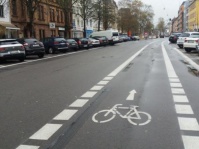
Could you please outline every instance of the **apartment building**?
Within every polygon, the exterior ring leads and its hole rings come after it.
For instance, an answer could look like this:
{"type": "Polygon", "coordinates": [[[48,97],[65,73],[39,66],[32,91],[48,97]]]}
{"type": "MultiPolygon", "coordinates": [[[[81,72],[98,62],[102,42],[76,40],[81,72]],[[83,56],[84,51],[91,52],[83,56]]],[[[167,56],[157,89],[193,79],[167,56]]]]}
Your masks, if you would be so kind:
{"type": "Polygon", "coordinates": [[[191,31],[198,31],[199,29],[199,0],[192,0],[194,1],[190,1],[190,3],[188,7],[188,30],[191,31]]]}
{"type": "Polygon", "coordinates": [[[178,32],[183,32],[184,26],[184,3],[186,2],[183,2],[180,7],[178,13],[178,26],[177,24],[178,30],[177,28],[178,32]]]}
{"type": "MultiPolygon", "coordinates": [[[[56,2],[56,0],[43,0],[39,5],[35,13],[34,18],[34,25],[35,37],[40,40],[45,37],[55,36],[59,36],[64,37],[65,33],[66,32],[67,32],[67,37],[71,37],[71,31],[66,31],[65,29],[65,22],[63,10],[60,7],[56,2]]],[[[13,24],[20,28],[19,37],[30,37],[30,24],[29,17],[27,11],[26,5],[21,1],[23,0],[11,0],[11,20],[13,24]]],[[[72,29],[72,14],[68,14],[69,20],[69,25],[72,29]]]]}
{"type": "Polygon", "coordinates": [[[0,5],[0,39],[3,38],[16,38],[18,34],[19,28],[18,28],[14,25],[11,23],[10,14],[10,9],[9,0],[5,0],[7,1],[2,1],[0,5]]]}

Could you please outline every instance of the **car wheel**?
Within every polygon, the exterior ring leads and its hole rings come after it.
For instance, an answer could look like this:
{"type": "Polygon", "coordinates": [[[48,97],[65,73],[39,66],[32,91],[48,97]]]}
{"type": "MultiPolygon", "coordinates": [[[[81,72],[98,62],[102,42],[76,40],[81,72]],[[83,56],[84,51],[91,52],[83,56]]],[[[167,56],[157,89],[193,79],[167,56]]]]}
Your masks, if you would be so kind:
{"type": "Polygon", "coordinates": [[[185,48],[185,51],[188,53],[192,52],[191,51],[191,49],[185,48]]]}
{"type": "Polygon", "coordinates": [[[50,54],[54,54],[54,52],[53,48],[50,47],[48,50],[49,55],[50,54]]]}
{"type": "Polygon", "coordinates": [[[25,60],[25,57],[21,58],[19,58],[19,61],[22,62],[25,60]]]}
{"type": "Polygon", "coordinates": [[[39,58],[43,58],[44,56],[44,54],[38,54],[38,56],[39,58]]]}

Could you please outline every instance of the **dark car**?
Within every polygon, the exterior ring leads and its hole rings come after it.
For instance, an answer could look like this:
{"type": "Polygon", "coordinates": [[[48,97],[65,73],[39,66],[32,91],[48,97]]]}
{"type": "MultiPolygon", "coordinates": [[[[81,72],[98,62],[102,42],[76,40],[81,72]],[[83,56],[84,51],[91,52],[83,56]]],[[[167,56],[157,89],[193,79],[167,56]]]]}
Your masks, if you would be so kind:
{"type": "Polygon", "coordinates": [[[79,48],[78,44],[77,43],[74,39],[66,39],[66,41],[69,47],[69,49],[78,50],[79,48]]]}
{"type": "Polygon", "coordinates": [[[109,44],[107,37],[103,36],[93,36],[95,37],[91,37],[100,41],[100,45],[103,46],[105,46],[109,44]]]}
{"type": "Polygon", "coordinates": [[[83,48],[90,49],[88,48],[92,47],[92,43],[89,39],[85,38],[81,38],[80,40],[81,44],[81,48],[83,48]]]}
{"type": "Polygon", "coordinates": [[[47,37],[43,39],[42,40],[42,41],[44,45],[46,53],[53,54],[57,51],[60,52],[64,52],[64,53],[68,51],[69,47],[65,39],[61,37],[47,37]]]}
{"type": "Polygon", "coordinates": [[[25,49],[26,55],[26,56],[31,55],[38,55],[39,58],[43,58],[45,53],[45,49],[43,43],[34,38],[20,38],[22,39],[17,39],[17,41],[23,45],[25,49]]]}
{"type": "Polygon", "coordinates": [[[81,41],[80,39],[82,38],[71,38],[74,39],[77,43],[80,50],[81,46],[82,48],[81,41]]]}
{"type": "Polygon", "coordinates": [[[15,39],[0,39],[0,60],[14,59],[18,59],[20,61],[24,61],[25,57],[25,50],[22,44],[21,44],[15,39]]]}
{"type": "Polygon", "coordinates": [[[169,41],[172,43],[176,43],[178,38],[182,33],[172,33],[169,38],[169,41]]]}

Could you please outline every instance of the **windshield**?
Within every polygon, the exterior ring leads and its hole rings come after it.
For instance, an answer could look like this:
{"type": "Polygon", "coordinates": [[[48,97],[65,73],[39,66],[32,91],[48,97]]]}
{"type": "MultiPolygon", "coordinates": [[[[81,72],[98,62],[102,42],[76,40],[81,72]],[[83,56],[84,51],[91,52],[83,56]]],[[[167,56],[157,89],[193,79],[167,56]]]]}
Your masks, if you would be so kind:
{"type": "Polygon", "coordinates": [[[117,32],[113,32],[113,36],[119,36],[119,33],[117,32]]]}

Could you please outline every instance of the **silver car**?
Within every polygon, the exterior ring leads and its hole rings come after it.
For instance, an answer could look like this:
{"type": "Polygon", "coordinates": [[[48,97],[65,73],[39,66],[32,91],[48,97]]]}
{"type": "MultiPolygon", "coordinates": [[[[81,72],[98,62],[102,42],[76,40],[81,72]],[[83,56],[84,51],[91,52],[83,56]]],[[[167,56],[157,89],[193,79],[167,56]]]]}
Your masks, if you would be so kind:
{"type": "Polygon", "coordinates": [[[190,37],[190,35],[192,35],[194,33],[199,33],[197,32],[186,32],[184,33],[183,33],[178,37],[177,44],[179,47],[179,48],[183,48],[183,45],[186,38],[190,37]]]}
{"type": "Polygon", "coordinates": [[[22,44],[21,44],[15,39],[0,39],[0,60],[15,59],[17,59],[22,62],[23,60],[24,62],[25,56],[25,50],[22,44]]]}

